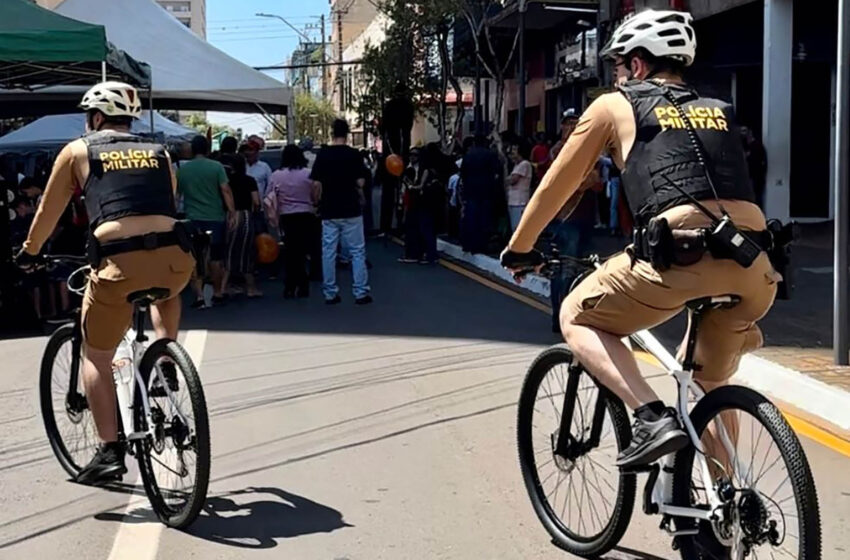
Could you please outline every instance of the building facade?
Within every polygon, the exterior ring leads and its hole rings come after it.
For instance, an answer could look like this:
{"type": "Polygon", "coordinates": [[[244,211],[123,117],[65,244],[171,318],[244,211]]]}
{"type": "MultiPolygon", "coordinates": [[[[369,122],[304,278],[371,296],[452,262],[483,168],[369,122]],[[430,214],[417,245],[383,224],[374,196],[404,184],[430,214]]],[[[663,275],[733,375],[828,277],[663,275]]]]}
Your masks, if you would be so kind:
{"type": "Polygon", "coordinates": [[[292,54],[289,61],[290,65],[303,67],[288,69],[287,80],[294,93],[307,93],[315,97],[321,97],[323,92],[323,68],[317,66],[313,67],[306,66],[323,63],[323,44],[319,42],[302,42],[292,54]]]}
{"type": "MultiPolygon", "coordinates": [[[[517,123],[519,100],[515,68],[507,81],[502,128],[529,135],[542,130],[556,134],[559,114],[570,106],[581,112],[600,93],[611,90],[611,77],[598,61],[597,51],[624,16],[645,8],[689,10],[694,16],[698,43],[697,56],[685,79],[703,94],[723,99],[734,104],[738,123],[750,127],[765,146],[768,158],[764,208],[769,217],[807,221],[820,221],[834,218],[834,194],[835,98],[837,43],[837,0],[819,0],[817,8],[791,0],[604,0],[584,3],[597,10],[577,11],[567,18],[556,5],[560,0],[529,3],[526,21],[525,123],[517,123]]],[[[516,0],[509,0],[495,22],[510,34],[517,30],[516,0]]]]}
{"type": "MultiPolygon", "coordinates": [[[[368,0],[330,0],[330,56],[332,62],[337,62],[355,59],[346,57],[346,50],[365,33],[368,35],[377,33],[378,26],[375,22],[381,20],[376,2],[368,0]]],[[[352,87],[346,90],[346,85],[354,78],[346,73],[349,68],[335,65],[329,67],[329,78],[333,87],[329,88],[329,92],[333,105],[340,114],[345,113],[351,96],[352,87]]],[[[362,47],[358,47],[354,50],[362,53],[362,47]]],[[[347,54],[353,56],[352,51],[347,54]]],[[[384,40],[382,35],[379,40],[384,40]]]]}
{"type": "Polygon", "coordinates": [[[160,5],[182,23],[200,37],[206,39],[206,0],[156,0],[160,5]]]}
{"type": "MultiPolygon", "coordinates": [[[[206,39],[206,0],[156,0],[160,5],[200,37],[206,39]]],[[[45,8],[53,9],[64,0],[36,0],[36,3],[45,8]]]]}

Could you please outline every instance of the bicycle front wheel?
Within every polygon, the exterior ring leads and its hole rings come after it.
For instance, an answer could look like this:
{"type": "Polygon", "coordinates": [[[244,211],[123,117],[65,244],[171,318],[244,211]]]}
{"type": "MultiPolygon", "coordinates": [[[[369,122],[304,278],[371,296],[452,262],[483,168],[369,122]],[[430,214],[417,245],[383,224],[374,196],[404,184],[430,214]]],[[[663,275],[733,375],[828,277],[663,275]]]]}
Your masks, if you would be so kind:
{"type": "MultiPolygon", "coordinates": [[[[194,521],[205,502],[210,473],[210,436],[206,403],[198,373],[191,359],[181,345],[175,341],[162,339],[157,341],[146,350],[140,365],[140,373],[147,389],[154,435],[143,440],[137,448],[139,465],[144,488],[154,510],[162,522],[173,528],[185,528],[194,521]],[[166,377],[164,369],[176,369],[176,379],[166,377]]],[[[145,426],[145,411],[141,399],[141,391],[136,390],[136,426],[145,426]]]]}
{"type": "Polygon", "coordinates": [[[574,361],[572,353],[565,345],[559,345],[545,350],[532,364],[525,379],[519,402],[517,429],[519,459],[524,481],[535,511],[556,545],[573,554],[588,557],[601,555],[618,544],[629,524],[634,503],[636,487],[635,475],[622,472],[613,465],[617,453],[629,444],[631,435],[628,417],[622,402],[602,387],[574,361]]]}
{"type": "Polygon", "coordinates": [[[797,560],[821,560],[821,531],[816,490],[807,459],[798,439],[776,406],[759,393],[740,386],[727,386],[710,391],[694,408],[690,417],[704,448],[706,462],[711,480],[703,481],[701,457],[691,445],[676,454],[673,488],[673,505],[710,510],[709,493],[715,492],[724,504],[725,522],[701,521],[697,526],[692,518],[676,520],[677,529],[698,529],[697,535],[676,537],[683,560],[726,558],[790,558],[797,560]]]}
{"type": "Polygon", "coordinates": [[[93,418],[86,399],[81,376],[81,352],[82,336],[74,324],[68,324],[57,329],[49,339],[41,364],[39,389],[41,412],[48,440],[54,453],[63,469],[72,477],[76,477],[82,467],[88,463],[95,454],[99,441],[93,418]]]}

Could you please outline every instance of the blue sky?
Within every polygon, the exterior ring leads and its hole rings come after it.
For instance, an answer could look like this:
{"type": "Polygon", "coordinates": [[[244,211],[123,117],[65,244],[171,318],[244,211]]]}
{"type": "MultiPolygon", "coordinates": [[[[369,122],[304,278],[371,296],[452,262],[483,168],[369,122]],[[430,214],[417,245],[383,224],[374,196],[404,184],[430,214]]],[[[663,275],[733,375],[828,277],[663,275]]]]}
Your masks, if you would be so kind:
{"type": "MultiPolygon", "coordinates": [[[[211,44],[235,58],[251,66],[260,66],[284,63],[298,44],[299,35],[284,23],[276,19],[256,17],[256,13],[278,14],[316,41],[320,40],[320,32],[316,29],[304,29],[308,25],[319,25],[318,15],[324,14],[328,18],[329,0],[207,0],[207,39],[211,44]]],[[[262,118],[248,115],[210,112],[208,116],[211,121],[243,129],[246,134],[264,131],[266,125],[262,118]]],[[[281,81],[284,77],[282,70],[268,73],[281,81]]],[[[326,22],[328,35],[330,32],[330,23],[326,22]]]]}

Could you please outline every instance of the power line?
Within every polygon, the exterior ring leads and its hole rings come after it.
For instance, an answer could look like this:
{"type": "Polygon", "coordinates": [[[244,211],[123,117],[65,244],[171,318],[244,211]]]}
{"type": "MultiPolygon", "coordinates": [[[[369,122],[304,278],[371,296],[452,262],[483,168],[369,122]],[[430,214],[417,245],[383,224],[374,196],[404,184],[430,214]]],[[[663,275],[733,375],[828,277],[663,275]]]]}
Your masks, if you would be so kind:
{"type": "Polygon", "coordinates": [[[283,39],[293,39],[299,37],[296,35],[277,35],[275,36],[269,36],[247,37],[225,38],[220,39],[216,38],[211,39],[216,43],[229,42],[256,41],[276,40],[283,39]]]}
{"type": "MultiPolygon", "coordinates": [[[[208,24],[232,23],[245,22],[256,22],[258,21],[256,17],[250,17],[246,18],[229,18],[214,20],[208,20],[208,24]]],[[[316,18],[319,16],[291,16],[286,19],[297,20],[311,20],[316,18]]]]}
{"type": "Polygon", "coordinates": [[[318,68],[332,66],[340,66],[357,65],[362,64],[362,59],[356,59],[354,60],[349,60],[338,62],[312,63],[308,64],[286,64],[254,67],[255,70],[263,71],[274,70],[297,69],[301,69],[318,68]]]}

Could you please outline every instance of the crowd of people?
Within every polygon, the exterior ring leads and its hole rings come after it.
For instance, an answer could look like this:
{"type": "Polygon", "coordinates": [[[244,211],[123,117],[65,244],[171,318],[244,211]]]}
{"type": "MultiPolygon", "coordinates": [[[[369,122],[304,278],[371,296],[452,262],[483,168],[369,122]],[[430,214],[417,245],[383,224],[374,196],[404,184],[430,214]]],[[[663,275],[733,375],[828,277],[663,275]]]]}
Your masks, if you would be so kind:
{"type": "Polygon", "coordinates": [[[206,136],[196,136],[191,143],[191,159],[177,162],[177,188],[182,212],[198,231],[207,232],[207,246],[197,252],[202,256],[192,282],[195,298],[193,308],[208,306],[203,289],[207,279],[213,288],[210,305],[223,305],[230,297],[244,292],[249,299],[264,296],[257,286],[256,237],[269,234],[283,246],[282,259],[265,264],[264,270],[270,278],[276,278],[281,268],[283,272],[283,298],[308,298],[310,280],[321,280],[324,299],[329,305],[342,302],[335,276],[339,253],[350,264],[353,272],[353,298],[358,305],[372,302],[368,280],[363,216],[365,203],[364,189],[372,174],[359,151],[347,145],[349,126],[343,119],[333,123],[333,142],[320,149],[311,166],[301,146],[287,145],[282,149],[280,169],[274,171],[258,157],[265,147],[262,139],[250,137],[240,145],[234,137],[223,138],[218,153],[212,154],[206,136]]]}
{"type": "MultiPolygon", "coordinates": [[[[235,137],[224,137],[217,152],[211,153],[208,138],[199,134],[182,150],[173,150],[180,213],[210,236],[192,283],[195,308],[222,305],[235,295],[257,298],[264,296],[258,285],[258,272],[270,278],[283,277],[283,298],[308,298],[311,282],[322,282],[322,294],[329,305],[341,301],[335,273],[340,263],[351,266],[353,278],[352,296],[360,304],[372,302],[364,239],[371,234],[401,234],[405,243],[401,264],[428,264],[436,262],[438,235],[458,243],[466,252],[496,255],[517,227],[531,195],[575,129],[579,115],[572,109],[563,112],[559,137],[550,139],[541,133],[531,139],[504,132],[498,139],[481,135],[467,138],[449,155],[438,142],[410,148],[400,177],[388,172],[385,157],[346,145],[350,131],[344,119],[334,122],[332,143],[313,150],[312,142],[284,146],[277,171],[259,158],[265,147],[264,139],[253,135],[240,143],[235,137]],[[258,265],[255,240],[259,234],[269,234],[283,247],[279,262],[258,265]],[[212,298],[204,298],[204,283],[212,284],[212,298]],[[373,192],[382,195],[373,213],[373,192]]],[[[541,239],[541,249],[571,256],[584,256],[595,231],[615,236],[627,235],[633,225],[624,200],[620,195],[620,173],[609,155],[603,155],[583,185],[586,194],[575,208],[563,208],[541,239]]],[[[39,320],[66,313],[71,306],[65,282],[69,271],[59,269],[28,276],[26,286],[39,320]]],[[[50,241],[50,253],[82,254],[86,246],[86,212],[78,192],[50,241]]],[[[21,176],[11,208],[18,216],[10,222],[13,247],[25,239],[44,185],[39,183],[36,177],[21,176]]],[[[766,165],[764,149],[746,127],[741,131],[754,183],[761,203],[766,165]]],[[[578,271],[566,267],[552,280],[553,331],[558,331],[558,307],[578,271]]]]}
{"type": "MultiPolygon", "coordinates": [[[[16,181],[4,180],[5,189],[12,193],[10,204],[9,239],[12,250],[20,248],[26,238],[32,223],[47,181],[49,170],[45,161],[28,171],[22,168],[18,172],[4,171],[3,177],[14,177],[16,181]]],[[[22,278],[23,288],[30,300],[35,319],[39,321],[64,318],[71,309],[72,303],[67,284],[67,278],[71,271],[64,267],[54,267],[48,271],[41,270],[22,278]]],[[[61,217],[58,226],[47,242],[47,248],[51,253],[78,255],[85,253],[87,219],[81,192],[75,192],[71,202],[61,217]]]]}

